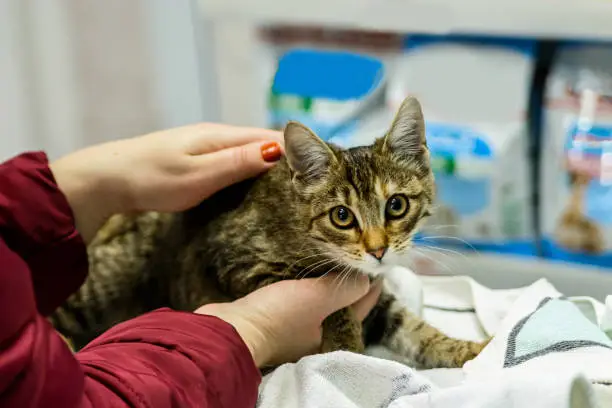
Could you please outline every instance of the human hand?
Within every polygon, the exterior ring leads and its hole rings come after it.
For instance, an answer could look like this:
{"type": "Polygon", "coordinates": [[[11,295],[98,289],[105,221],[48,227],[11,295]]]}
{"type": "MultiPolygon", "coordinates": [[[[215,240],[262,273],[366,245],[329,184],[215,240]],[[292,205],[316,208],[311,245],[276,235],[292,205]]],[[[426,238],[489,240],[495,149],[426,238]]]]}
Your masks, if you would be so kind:
{"type": "Polygon", "coordinates": [[[210,304],[201,307],[194,312],[196,313],[216,316],[232,325],[247,345],[258,367],[262,367],[296,361],[303,356],[317,352],[320,348],[322,332],[321,326],[324,319],[334,312],[350,305],[357,317],[363,321],[378,300],[382,286],[380,281],[371,285],[367,277],[360,274],[350,281],[339,284],[337,276],[331,275],[316,279],[288,280],[266,286],[242,298],[230,303],[210,304]]]}
{"type": "Polygon", "coordinates": [[[221,189],[239,181],[252,177],[272,167],[281,156],[282,136],[280,132],[268,130],[206,123],[162,131],[134,138],[116,141],[90,147],[64,157],[51,164],[52,171],[60,188],[67,197],[75,214],[78,229],[87,241],[109,216],[115,213],[155,210],[171,212],[188,209],[221,189]]]}

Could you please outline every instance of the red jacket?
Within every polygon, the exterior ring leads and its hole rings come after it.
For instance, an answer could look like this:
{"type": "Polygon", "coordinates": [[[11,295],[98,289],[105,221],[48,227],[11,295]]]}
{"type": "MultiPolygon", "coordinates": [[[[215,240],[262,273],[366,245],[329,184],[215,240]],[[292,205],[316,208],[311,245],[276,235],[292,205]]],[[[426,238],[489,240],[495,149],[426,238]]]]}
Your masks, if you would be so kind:
{"type": "Polygon", "coordinates": [[[64,195],[58,189],[43,153],[28,153],[0,165],[0,407],[48,407],[59,408],[82,407],[223,407],[230,408],[251,407],[255,406],[260,375],[245,344],[230,325],[214,317],[163,309],[152,312],[114,327],[74,356],[45,318],[84,282],[88,266],[85,245],[75,227],[73,215],[64,195]]]}

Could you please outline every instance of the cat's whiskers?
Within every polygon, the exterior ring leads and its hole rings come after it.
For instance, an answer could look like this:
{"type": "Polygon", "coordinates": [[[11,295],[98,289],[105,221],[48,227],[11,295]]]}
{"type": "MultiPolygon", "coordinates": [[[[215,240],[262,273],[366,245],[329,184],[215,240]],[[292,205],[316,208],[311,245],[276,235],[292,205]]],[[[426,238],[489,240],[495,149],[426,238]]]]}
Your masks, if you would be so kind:
{"type": "MultiPolygon", "coordinates": [[[[327,255],[319,249],[321,248],[313,248],[310,250],[317,250],[318,252],[312,255],[303,257],[297,260],[287,267],[285,273],[285,278],[290,272],[291,274],[291,269],[297,264],[304,261],[304,260],[319,256],[321,256],[325,257],[324,261],[325,260],[329,258],[324,256],[327,255]]],[[[299,277],[299,272],[298,275],[299,277]]]]}
{"type": "Polygon", "coordinates": [[[352,272],[353,268],[353,267],[347,264],[346,264],[344,268],[333,281],[331,285],[335,284],[338,279],[340,279],[339,280],[333,292],[333,296],[335,296],[336,292],[342,285],[344,281],[349,278],[352,272]]]}
{"type": "Polygon", "coordinates": [[[331,255],[330,251],[325,251],[319,246],[313,244],[307,248],[303,248],[310,242],[306,241],[300,248],[297,253],[304,252],[308,253],[313,251],[317,252],[315,253],[298,259],[291,264],[286,268],[285,276],[290,273],[292,268],[296,265],[305,260],[315,257],[320,256],[324,258],[322,261],[329,259],[331,255]]]}
{"type": "MultiPolygon", "coordinates": [[[[418,251],[417,251],[419,255],[434,263],[436,266],[441,268],[446,272],[444,273],[453,275],[454,273],[451,267],[449,266],[439,259],[430,256],[425,253],[418,251]]],[[[413,268],[418,274],[418,266],[414,264],[415,260],[413,259],[412,258],[411,263],[413,263],[413,268]]]]}
{"type": "MultiPolygon", "coordinates": [[[[447,259],[452,259],[451,255],[444,252],[449,252],[463,257],[466,261],[470,260],[462,253],[445,248],[439,247],[432,245],[428,245],[421,242],[418,246],[414,246],[412,242],[418,242],[418,240],[414,240],[412,241],[407,241],[404,243],[397,246],[396,250],[398,253],[408,249],[417,253],[425,258],[434,262],[444,267],[448,272],[452,272],[451,268],[440,260],[426,254],[422,251],[427,251],[444,256],[447,259]]],[[[414,270],[414,259],[407,257],[408,261],[413,265],[412,267],[414,270]]]]}
{"type": "Polygon", "coordinates": [[[350,274],[350,269],[351,269],[349,265],[345,265],[345,266],[342,271],[338,274],[339,281],[336,288],[339,288],[348,277],[350,274]]]}
{"type": "Polygon", "coordinates": [[[438,250],[438,248],[428,246],[424,245],[419,245],[415,250],[420,253],[419,250],[423,251],[427,251],[433,253],[437,255],[441,255],[446,259],[448,260],[450,258],[452,261],[451,255],[438,250]]]}
{"type": "MultiPolygon", "coordinates": [[[[315,282],[316,282],[320,279],[324,278],[326,276],[331,272],[337,267],[342,265],[341,263],[337,263],[339,264],[335,266],[331,269],[326,272],[322,275],[316,278],[315,282]]],[[[323,261],[327,261],[327,263],[335,262],[339,261],[341,257],[337,257],[337,258],[330,259],[326,259],[323,261]]],[[[295,279],[305,279],[307,274],[306,274],[301,277],[299,276],[305,271],[301,271],[296,277],[295,279]]],[[[323,265],[319,265],[319,267],[320,267],[326,264],[321,264],[323,265]]]]}
{"type": "MultiPolygon", "coordinates": [[[[326,272],[321,276],[317,278],[317,280],[321,279],[328,275],[332,272],[337,268],[341,266],[347,267],[346,266],[346,264],[340,263],[339,263],[326,272]]],[[[337,278],[338,277],[334,278],[334,283],[337,278]]],[[[339,258],[337,258],[336,261],[339,261],[339,258]]]]}
{"type": "MultiPolygon", "coordinates": [[[[345,271],[348,266],[348,265],[345,264],[343,270],[339,273],[336,276],[333,280],[332,283],[332,285],[336,284],[337,280],[341,277],[343,272],[345,271]]],[[[335,291],[334,292],[335,294],[335,291]]]]}
{"type": "Polygon", "coordinates": [[[460,242],[463,243],[469,247],[477,254],[479,254],[479,251],[471,244],[467,241],[458,237],[457,237],[441,235],[439,236],[433,236],[421,237],[418,239],[423,240],[440,240],[444,239],[455,240],[460,242]]]}
{"type": "MultiPolygon", "coordinates": [[[[312,265],[309,265],[306,270],[301,271],[296,275],[295,280],[305,279],[308,276],[306,275],[310,272],[306,272],[308,268],[310,268],[314,265],[320,264],[318,267],[325,265],[326,263],[330,263],[336,261],[340,259],[340,257],[336,258],[331,258],[333,259],[326,258],[321,261],[316,262],[312,265]],[[299,276],[302,275],[304,276],[299,276]]],[[[322,278],[327,275],[329,271],[317,278],[317,280],[322,278]]],[[[320,254],[316,254],[319,255],[324,256],[326,255],[322,253],[320,254]]],[[[296,261],[294,264],[298,262],[300,261],[296,261]]]]}
{"type": "MultiPolygon", "coordinates": [[[[429,260],[440,266],[442,266],[449,274],[453,274],[453,272],[451,268],[440,260],[432,257],[421,251],[425,248],[418,248],[417,247],[413,248],[413,250],[420,255],[429,260]]],[[[418,273],[418,271],[416,271],[416,266],[412,268],[418,273]]]]}
{"type": "Polygon", "coordinates": [[[318,268],[326,265],[333,262],[333,259],[329,259],[325,258],[327,259],[320,260],[313,263],[307,266],[296,274],[295,279],[303,279],[307,277],[309,273],[318,268]]]}
{"type": "Polygon", "coordinates": [[[328,264],[334,262],[336,262],[341,258],[339,257],[335,258],[326,258],[320,261],[318,261],[310,265],[296,275],[296,279],[302,279],[306,278],[308,274],[312,272],[315,269],[320,268],[328,264]]]}
{"type": "Polygon", "coordinates": [[[464,260],[468,262],[470,262],[469,258],[464,254],[458,251],[438,246],[421,244],[418,248],[427,249],[433,251],[445,256],[447,259],[449,258],[453,259],[451,254],[459,256],[464,260]]]}

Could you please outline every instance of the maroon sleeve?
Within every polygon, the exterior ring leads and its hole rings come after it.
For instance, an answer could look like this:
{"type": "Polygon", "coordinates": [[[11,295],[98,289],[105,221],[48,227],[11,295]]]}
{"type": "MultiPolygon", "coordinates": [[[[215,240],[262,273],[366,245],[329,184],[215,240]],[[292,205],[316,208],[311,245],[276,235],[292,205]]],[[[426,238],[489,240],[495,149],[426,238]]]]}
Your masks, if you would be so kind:
{"type": "Polygon", "coordinates": [[[25,153],[0,165],[0,236],[13,251],[27,264],[32,276],[32,282],[38,308],[41,314],[48,315],[54,310],[72,293],[78,289],[86,277],[88,264],[84,242],[76,230],[73,215],[65,196],[58,189],[44,153],[25,153]]]}
{"type": "Polygon", "coordinates": [[[257,390],[260,380],[260,374],[252,359],[248,348],[229,324],[212,316],[204,316],[165,309],[161,309],[119,325],[95,340],[77,355],[87,376],[91,379],[86,385],[89,407],[121,407],[121,401],[127,399],[139,407],[216,407],[231,408],[254,407],[257,399],[257,390]]]}
{"type": "Polygon", "coordinates": [[[66,201],[56,186],[43,154],[34,153],[21,156],[0,166],[0,311],[0,387],[0,407],[166,407],[170,406],[237,407],[255,406],[260,375],[245,344],[230,325],[214,317],[172,311],[168,309],[156,311],[116,326],[74,356],[41,313],[49,313],[69,295],[84,279],[87,267],[85,248],[74,226],[74,220],[66,201]]]}

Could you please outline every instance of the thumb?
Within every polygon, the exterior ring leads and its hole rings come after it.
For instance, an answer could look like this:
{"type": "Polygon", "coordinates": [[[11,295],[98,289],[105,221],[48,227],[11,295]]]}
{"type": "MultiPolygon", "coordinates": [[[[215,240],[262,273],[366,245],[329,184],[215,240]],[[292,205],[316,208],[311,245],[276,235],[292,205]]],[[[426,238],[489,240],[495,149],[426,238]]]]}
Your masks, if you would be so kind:
{"type": "Polygon", "coordinates": [[[369,290],[366,295],[362,297],[355,303],[351,305],[354,313],[359,320],[359,321],[363,321],[378,302],[383,289],[382,280],[380,279],[371,283],[369,290]]]}
{"type": "Polygon", "coordinates": [[[369,279],[366,275],[359,273],[355,273],[354,275],[344,279],[336,275],[329,274],[321,278],[316,279],[312,279],[316,296],[310,304],[319,306],[321,311],[325,317],[341,309],[349,306],[356,302],[367,294],[370,287],[369,279]]]}
{"type": "Polygon", "coordinates": [[[272,167],[282,157],[282,149],[280,144],[276,141],[268,142],[255,142],[243,145],[223,149],[213,153],[206,154],[201,156],[203,176],[207,181],[207,187],[211,190],[211,194],[224,188],[236,183],[255,176],[272,167]]]}

